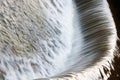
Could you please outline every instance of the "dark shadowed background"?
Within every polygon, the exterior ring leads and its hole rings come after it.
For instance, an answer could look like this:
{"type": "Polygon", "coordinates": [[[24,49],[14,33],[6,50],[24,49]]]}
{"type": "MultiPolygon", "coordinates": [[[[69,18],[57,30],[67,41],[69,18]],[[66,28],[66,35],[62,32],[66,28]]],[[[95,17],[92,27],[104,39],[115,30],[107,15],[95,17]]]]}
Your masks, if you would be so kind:
{"type": "Polygon", "coordinates": [[[110,5],[111,10],[115,21],[116,25],[119,38],[120,38],[120,0],[108,0],[108,1],[110,5]]]}
{"type": "MultiPolygon", "coordinates": [[[[120,37],[120,0],[106,0],[109,2],[110,8],[112,12],[113,17],[116,25],[117,31],[117,33],[120,40],[120,37]]],[[[113,62],[114,70],[111,70],[111,75],[109,79],[107,80],[120,80],[120,41],[119,39],[117,42],[118,48],[119,46],[118,52],[115,53],[114,61],[113,62]]]]}

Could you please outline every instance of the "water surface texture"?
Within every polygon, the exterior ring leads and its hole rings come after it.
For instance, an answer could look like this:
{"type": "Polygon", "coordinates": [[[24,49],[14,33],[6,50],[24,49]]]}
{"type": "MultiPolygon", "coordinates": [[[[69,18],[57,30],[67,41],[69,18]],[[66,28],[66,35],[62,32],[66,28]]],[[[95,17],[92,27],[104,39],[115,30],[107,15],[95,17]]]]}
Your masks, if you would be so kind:
{"type": "Polygon", "coordinates": [[[68,79],[69,80],[107,80],[110,74],[110,69],[113,67],[110,65],[113,58],[113,55],[116,49],[115,49],[117,37],[116,30],[109,6],[106,0],[2,0],[0,3],[0,76],[1,80],[22,80],[45,79],[49,79],[58,80],[56,79],[64,80],[68,79]],[[107,74],[106,71],[104,71],[107,70],[107,74]]]}

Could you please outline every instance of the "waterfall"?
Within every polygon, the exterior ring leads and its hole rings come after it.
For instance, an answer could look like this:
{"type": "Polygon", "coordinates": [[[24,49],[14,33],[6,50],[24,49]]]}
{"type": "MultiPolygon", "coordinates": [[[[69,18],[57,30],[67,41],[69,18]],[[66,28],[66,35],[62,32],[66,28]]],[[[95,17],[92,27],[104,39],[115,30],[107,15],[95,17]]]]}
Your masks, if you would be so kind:
{"type": "Polygon", "coordinates": [[[117,45],[116,46],[117,37],[116,30],[113,18],[110,11],[109,6],[106,0],[4,0],[0,2],[0,80],[22,80],[47,79],[58,80],[56,79],[65,80],[65,79],[72,80],[107,80],[110,75],[110,71],[113,66],[111,65],[113,60],[117,45]]]}

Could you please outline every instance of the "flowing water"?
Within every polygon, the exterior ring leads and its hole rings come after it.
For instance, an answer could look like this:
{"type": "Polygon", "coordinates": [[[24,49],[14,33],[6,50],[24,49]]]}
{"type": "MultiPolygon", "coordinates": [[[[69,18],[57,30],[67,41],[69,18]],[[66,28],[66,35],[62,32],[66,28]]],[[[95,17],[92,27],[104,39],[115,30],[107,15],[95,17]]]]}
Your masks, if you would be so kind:
{"type": "MultiPolygon", "coordinates": [[[[31,80],[39,78],[47,78],[52,77],[56,79],[61,77],[64,79],[65,74],[73,72],[74,73],[69,75],[79,75],[74,79],[89,80],[98,80],[100,73],[98,72],[100,68],[104,65],[109,67],[109,63],[113,57],[113,53],[115,49],[116,41],[117,37],[114,22],[108,5],[105,0],[80,0],[82,1],[76,0],[2,0],[0,3],[0,76],[1,80],[31,80]],[[96,72],[96,77],[92,78],[94,71],[96,72]],[[83,72],[85,77],[81,76],[81,70],[83,72]]],[[[104,73],[101,68],[101,73],[104,73]]],[[[71,76],[67,78],[72,79],[71,76]]]]}

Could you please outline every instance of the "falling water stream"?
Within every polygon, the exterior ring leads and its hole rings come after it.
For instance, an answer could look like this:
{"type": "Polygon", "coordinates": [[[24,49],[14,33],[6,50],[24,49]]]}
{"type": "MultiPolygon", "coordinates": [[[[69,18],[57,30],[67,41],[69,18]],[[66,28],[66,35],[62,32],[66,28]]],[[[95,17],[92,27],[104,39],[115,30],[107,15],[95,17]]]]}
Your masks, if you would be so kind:
{"type": "MultiPolygon", "coordinates": [[[[103,70],[99,68],[101,68],[103,65],[109,68],[109,64],[113,57],[113,53],[115,49],[116,41],[117,37],[114,22],[109,9],[109,6],[105,0],[49,0],[2,0],[0,3],[0,80],[31,80],[41,78],[51,78],[55,79],[59,78],[62,79],[66,79],[65,75],[72,72],[74,75],[75,79],[86,80],[98,80],[100,77],[99,69],[104,76],[103,70]],[[91,77],[95,71],[96,72],[95,77],[91,77]],[[82,75],[80,74],[84,74],[84,78],[82,75]]],[[[105,76],[103,80],[106,80],[108,76],[105,76]]],[[[72,78],[68,77],[70,79],[74,79],[72,78]]]]}

